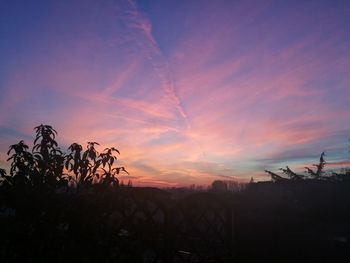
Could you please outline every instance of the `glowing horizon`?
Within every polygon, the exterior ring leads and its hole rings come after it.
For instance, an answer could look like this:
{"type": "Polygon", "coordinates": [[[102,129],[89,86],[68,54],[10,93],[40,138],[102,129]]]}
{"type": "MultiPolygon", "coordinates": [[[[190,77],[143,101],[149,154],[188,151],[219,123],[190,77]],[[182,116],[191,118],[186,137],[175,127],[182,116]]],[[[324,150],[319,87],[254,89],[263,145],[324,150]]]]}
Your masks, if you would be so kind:
{"type": "Polygon", "coordinates": [[[90,0],[85,1],[10,1],[0,4],[0,58],[0,166],[4,166],[8,146],[23,139],[30,145],[34,127],[40,123],[52,125],[58,132],[58,142],[67,148],[70,143],[77,142],[84,145],[88,141],[96,141],[105,146],[114,146],[121,151],[120,164],[125,165],[136,185],[174,186],[194,184],[207,184],[216,179],[267,179],[264,169],[275,170],[286,165],[298,168],[303,164],[314,164],[322,151],[327,151],[326,160],[332,163],[349,164],[348,143],[350,136],[350,29],[350,2],[257,1],[189,1],[102,1],[90,0]]]}

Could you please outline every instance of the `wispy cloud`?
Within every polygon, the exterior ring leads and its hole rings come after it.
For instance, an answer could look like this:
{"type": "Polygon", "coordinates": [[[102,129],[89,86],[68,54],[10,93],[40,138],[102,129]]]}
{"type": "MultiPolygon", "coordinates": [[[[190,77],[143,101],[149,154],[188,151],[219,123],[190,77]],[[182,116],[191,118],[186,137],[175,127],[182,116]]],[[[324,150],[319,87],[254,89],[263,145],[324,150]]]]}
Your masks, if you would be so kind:
{"type": "Polygon", "coordinates": [[[162,88],[165,96],[176,109],[182,118],[187,122],[188,120],[187,115],[185,111],[182,106],[181,102],[176,90],[172,74],[171,73],[169,65],[152,33],[152,24],[150,20],[141,12],[134,1],[128,0],[129,5],[124,12],[122,19],[131,32],[130,32],[138,42],[138,45],[145,54],[153,67],[154,71],[157,75],[161,83],[162,88]]]}

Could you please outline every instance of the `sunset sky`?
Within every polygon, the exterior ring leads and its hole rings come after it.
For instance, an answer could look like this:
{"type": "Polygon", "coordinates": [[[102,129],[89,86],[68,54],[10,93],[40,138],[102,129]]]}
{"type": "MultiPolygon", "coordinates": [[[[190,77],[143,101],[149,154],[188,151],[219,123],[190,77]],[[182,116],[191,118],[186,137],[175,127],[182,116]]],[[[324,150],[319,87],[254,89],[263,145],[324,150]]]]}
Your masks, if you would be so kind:
{"type": "Polygon", "coordinates": [[[316,163],[321,152],[326,150],[326,160],[332,163],[349,163],[350,115],[350,1],[331,0],[327,1],[175,1],[89,0],[31,1],[1,0],[0,5],[0,166],[6,167],[6,153],[9,145],[23,139],[30,145],[34,134],[33,127],[41,123],[53,125],[59,132],[58,140],[64,151],[71,142],[85,143],[92,140],[101,143],[101,151],[107,146],[116,146],[120,151],[120,165],[125,165],[135,185],[176,186],[195,184],[207,184],[216,179],[264,180],[268,178],[263,169],[275,170],[288,164],[302,173],[302,167],[316,163]]]}

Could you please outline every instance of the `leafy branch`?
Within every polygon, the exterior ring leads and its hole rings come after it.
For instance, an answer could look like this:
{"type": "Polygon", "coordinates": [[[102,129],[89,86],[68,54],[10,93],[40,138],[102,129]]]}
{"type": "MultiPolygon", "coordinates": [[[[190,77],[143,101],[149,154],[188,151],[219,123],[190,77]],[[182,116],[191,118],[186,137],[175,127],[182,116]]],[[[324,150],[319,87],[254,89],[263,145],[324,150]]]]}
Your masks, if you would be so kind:
{"type": "Polygon", "coordinates": [[[6,161],[11,161],[9,176],[4,169],[0,169],[0,174],[1,184],[10,187],[39,187],[49,189],[57,189],[63,186],[84,187],[91,186],[95,184],[102,184],[106,186],[119,186],[119,181],[117,177],[122,172],[128,173],[124,167],[113,167],[117,159],[116,154],[121,154],[115,147],[107,148],[101,153],[96,150],[95,146],[100,144],[96,142],[88,142],[85,152],[80,144],[74,143],[69,146],[67,154],[63,153],[58,146],[56,139],[57,131],[50,126],[42,124],[34,128],[36,134],[32,151],[29,151],[29,147],[25,144],[23,140],[16,144],[10,146],[8,153],[9,157],[6,161]]]}
{"type": "Polygon", "coordinates": [[[322,177],[324,168],[326,163],[324,158],[325,154],[326,153],[322,152],[319,161],[319,162],[320,163],[312,165],[317,168],[315,170],[311,169],[313,168],[305,167],[306,171],[309,175],[309,177],[299,174],[298,174],[293,171],[287,166],[285,167],[287,168],[282,168],[278,169],[280,170],[288,177],[286,178],[268,170],[264,171],[269,174],[271,177],[272,181],[278,182],[282,181],[291,180],[295,181],[309,179],[325,179],[325,177],[322,177]]]}

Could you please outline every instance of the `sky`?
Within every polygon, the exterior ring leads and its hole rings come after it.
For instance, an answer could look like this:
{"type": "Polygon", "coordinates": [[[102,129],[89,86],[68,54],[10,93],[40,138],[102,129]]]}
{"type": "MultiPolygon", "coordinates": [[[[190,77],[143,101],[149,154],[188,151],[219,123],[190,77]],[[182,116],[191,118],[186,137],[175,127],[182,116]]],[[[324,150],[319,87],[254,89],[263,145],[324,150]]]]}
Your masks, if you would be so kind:
{"type": "Polygon", "coordinates": [[[87,141],[99,141],[102,151],[107,145],[120,149],[119,165],[124,165],[131,174],[121,176],[122,180],[131,179],[135,185],[169,186],[202,185],[210,184],[214,180],[267,180],[265,169],[275,171],[287,165],[298,171],[317,162],[321,152],[325,151],[329,166],[349,166],[350,109],[350,1],[214,1],[122,0],[38,1],[0,0],[0,167],[8,166],[6,153],[9,145],[22,140],[31,145],[34,134],[33,128],[41,123],[51,125],[58,131],[58,141],[64,151],[73,141],[85,145],[87,141]]]}

